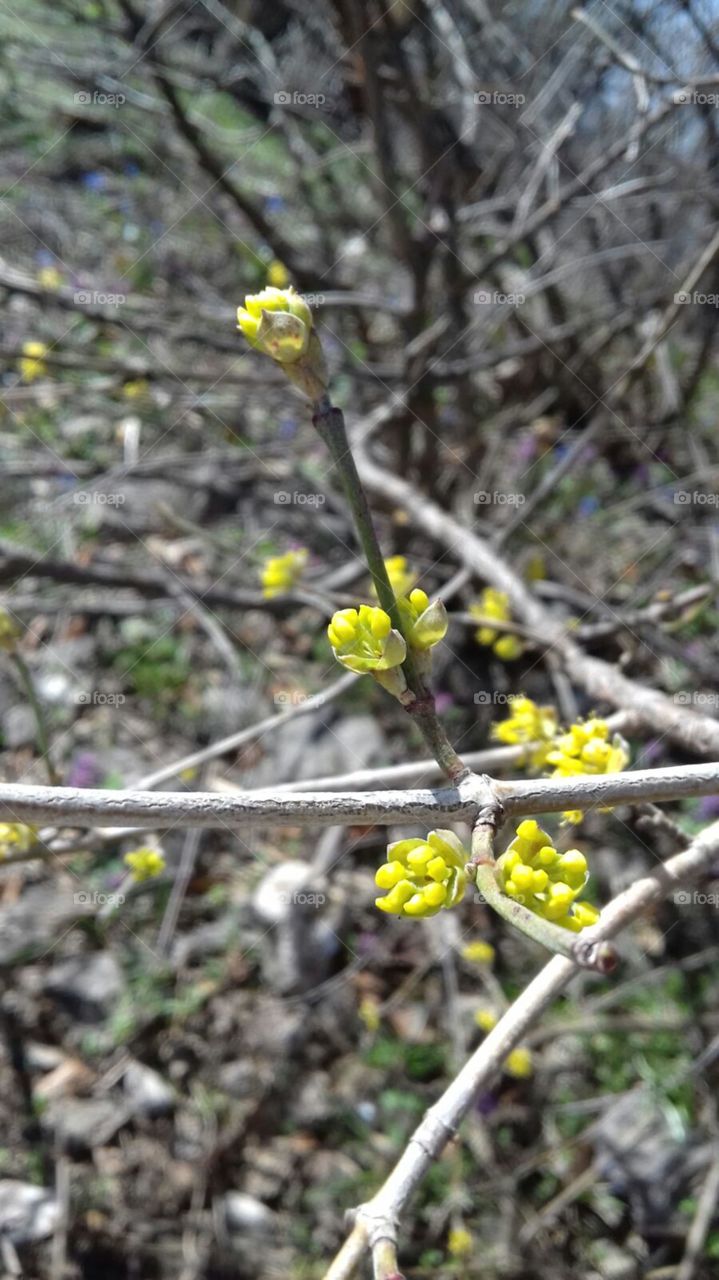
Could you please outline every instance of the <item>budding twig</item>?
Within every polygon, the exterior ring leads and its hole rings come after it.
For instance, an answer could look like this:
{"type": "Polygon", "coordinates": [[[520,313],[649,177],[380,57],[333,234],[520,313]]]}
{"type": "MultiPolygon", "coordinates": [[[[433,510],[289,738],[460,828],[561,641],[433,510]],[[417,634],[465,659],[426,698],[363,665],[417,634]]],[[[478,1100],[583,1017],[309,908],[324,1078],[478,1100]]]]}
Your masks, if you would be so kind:
{"type": "MultiPolygon", "coordinates": [[[[329,450],[348,500],[357,533],[370,571],[381,608],[389,615],[394,629],[403,635],[405,629],[395,595],[391,585],[365,493],[353,456],[342,411],[333,405],[327,395],[314,405],[313,423],[329,450]]],[[[402,665],[411,695],[405,705],[420,729],[430,750],[447,777],[455,783],[468,776],[469,771],[454,749],[437,715],[432,695],[425,686],[409,644],[406,657],[402,665]]]]}

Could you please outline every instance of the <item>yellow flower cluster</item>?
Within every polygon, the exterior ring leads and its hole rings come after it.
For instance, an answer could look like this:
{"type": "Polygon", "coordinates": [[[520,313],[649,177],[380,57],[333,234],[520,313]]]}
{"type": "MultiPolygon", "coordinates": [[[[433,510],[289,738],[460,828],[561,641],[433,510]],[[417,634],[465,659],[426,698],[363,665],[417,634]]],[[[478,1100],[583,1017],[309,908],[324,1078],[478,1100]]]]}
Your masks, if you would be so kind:
{"type": "Polygon", "coordinates": [[[283,555],[269,558],[263,566],[261,572],[261,580],[264,598],[273,598],[290,590],[300,578],[308,560],[309,552],[304,547],[296,550],[289,551],[283,555]]]}
{"type": "Polygon", "coordinates": [[[19,369],[22,380],[27,383],[34,381],[43,376],[47,371],[47,366],[44,359],[47,353],[48,349],[45,343],[38,341],[28,341],[23,344],[22,351],[22,357],[19,362],[19,369]]]}
{"type": "Polygon", "coordinates": [[[0,861],[14,854],[25,854],[31,850],[37,839],[37,827],[19,823],[4,823],[0,824],[0,861]]]}
{"type": "Polygon", "coordinates": [[[361,674],[385,671],[400,665],[406,657],[406,645],[400,633],[393,629],[389,615],[378,606],[360,605],[359,609],[349,608],[336,611],[326,631],[337,660],[349,669],[361,674]]]}
{"type": "MultiPolygon", "coordinates": [[[[407,558],[401,555],[397,555],[384,559],[385,568],[393,591],[396,597],[406,596],[410,592],[417,582],[417,574],[408,564],[407,558]]],[[[376,594],[373,584],[371,593],[376,594]]]]}
{"type": "Polygon", "coordinates": [[[533,745],[528,755],[529,764],[535,768],[540,768],[545,764],[558,728],[557,712],[550,706],[539,706],[530,698],[524,695],[518,695],[511,700],[510,713],[506,720],[492,726],[491,735],[494,740],[507,744],[533,745]]]}
{"type": "MultiPolygon", "coordinates": [[[[511,613],[507,594],[488,586],[482,593],[478,602],[470,606],[469,611],[472,616],[480,619],[501,622],[511,621],[511,613]]],[[[480,645],[491,646],[496,656],[506,661],[515,659],[522,655],[524,646],[519,638],[512,634],[500,634],[490,625],[484,625],[479,627],[474,636],[480,645]]]]}
{"type": "Polygon", "coordinates": [[[148,846],[127,853],[124,857],[124,862],[136,882],[142,882],[158,876],[165,870],[166,863],[162,852],[152,847],[148,846]]]}
{"type": "Polygon", "coordinates": [[[394,842],[387,847],[388,861],[377,869],[375,880],[378,887],[389,892],[375,900],[375,905],[385,913],[417,918],[435,915],[440,909],[453,907],[463,898],[466,886],[465,867],[468,855],[461,842],[453,832],[446,830],[436,830],[429,833],[425,839],[410,838],[394,842]]]}
{"type": "MultiPolygon", "coordinates": [[[[604,720],[593,717],[583,722],[574,724],[563,734],[558,737],[546,757],[546,763],[554,767],[552,777],[573,777],[583,775],[594,775],[622,771],[629,762],[629,753],[625,742],[618,734],[610,738],[610,728],[604,720]]],[[[581,810],[565,812],[564,819],[572,824],[581,822],[583,815],[581,810]]]]}
{"type": "Polygon", "coordinates": [[[577,900],[588,879],[587,860],[580,850],[573,849],[561,854],[556,850],[549,835],[531,818],[520,823],[514,840],[497,861],[498,882],[503,892],[539,916],[573,932],[578,932],[597,921],[599,913],[591,904],[577,900]]]}

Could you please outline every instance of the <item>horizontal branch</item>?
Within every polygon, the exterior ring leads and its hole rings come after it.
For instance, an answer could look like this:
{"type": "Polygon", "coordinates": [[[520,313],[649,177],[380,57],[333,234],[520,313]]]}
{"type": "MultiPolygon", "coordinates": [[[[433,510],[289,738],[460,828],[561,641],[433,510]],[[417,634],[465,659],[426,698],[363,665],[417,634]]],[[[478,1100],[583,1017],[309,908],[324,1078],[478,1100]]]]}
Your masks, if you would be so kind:
{"type": "Polygon", "coordinates": [[[432,822],[449,818],[470,820],[477,806],[470,796],[463,798],[456,789],[356,792],[319,792],[296,795],[263,791],[227,796],[211,792],[165,792],[59,788],[0,784],[0,816],[4,820],[70,826],[157,828],[173,825],[185,827],[228,828],[263,822],[325,826],[356,823],[432,822]]]}
{"type": "MultiPolygon", "coordinates": [[[[434,822],[445,819],[472,821],[477,809],[477,774],[455,788],[366,791],[319,791],[294,794],[276,789],[224,795],[213,792],[162,792],[59,788],[0,783],[0,818],[10,820],[71,826],[155,828],[170,825],[189,827],[230,827],[262,822],[293,825],[390,824],[405,822],[434,822]]],[[[597,776],[492,782],[493,792],[509,816],[578,809],[601,808],[617,804],[673,800],[685,797],[719,794],[719,762],[597,776]]]]}
{"type": "Polygon", "coordinates": [[[593,776],[527,779],[494,783],[494,790],[508,815],[526,815],[575,808],[587,809],[608,807],[617,804],[632,804],[650,801],[656,802],[674,800],[687,797],[719,794],[719,762],[696,765],[659,768],[593,776]]]}

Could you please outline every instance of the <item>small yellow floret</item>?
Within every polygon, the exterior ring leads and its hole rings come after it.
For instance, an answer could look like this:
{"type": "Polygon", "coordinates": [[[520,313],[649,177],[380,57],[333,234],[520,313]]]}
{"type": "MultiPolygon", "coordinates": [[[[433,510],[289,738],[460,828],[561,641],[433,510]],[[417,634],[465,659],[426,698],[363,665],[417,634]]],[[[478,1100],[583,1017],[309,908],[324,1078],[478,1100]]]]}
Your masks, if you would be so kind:
{"type": "Polygon", "coordinates": [[[452,1257],[465,1257],[472,1252],[474,1242],[471,1232],[463,1227],[454,1227],[449,1232],[447,1249],[449,1253],[452,1257]]]}
{"type": "Polygon", "coordinates": [[[495,948],[488,942],[481,940],[468,943],[463,947],[461,952],[462,958],[470,962],[485,965],[489,965],[493,963],[495,956],[495,948]]]}
{"type": "Polygon", "coordinates": [[[296,550],[289,551],[283,555],[269,558],[262,567],[260,576],[264,598],[272,598],[288,591],[296,584],[302,575],[310,553],[304,547],[296,550]]]}
{"type": "Polygon", "coordinates": [[[519,1046],[511,1051],[504,1063],[504,1070],[510,1075],[518,1079],[525,1079],[530,1077],[533,1073],[533,1064],[531,1051],[525,1047],[519,1046]]]}
{"type": "Polygon", "coordinates": [[[47,365],[44,359],[47,353],[48,349],[45,343],[38,341],[26,341],[22,348],[22,357],[19,362],[19,370],[22,378],[27,384],[43,376],[47,371],[47,365]]]}

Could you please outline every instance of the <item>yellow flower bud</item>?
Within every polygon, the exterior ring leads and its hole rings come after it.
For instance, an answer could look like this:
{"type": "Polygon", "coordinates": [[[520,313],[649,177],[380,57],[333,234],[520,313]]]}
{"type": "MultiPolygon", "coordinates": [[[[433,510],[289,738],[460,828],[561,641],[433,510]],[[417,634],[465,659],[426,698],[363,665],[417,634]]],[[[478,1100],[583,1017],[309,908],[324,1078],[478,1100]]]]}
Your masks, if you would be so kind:
{"type": "Polygon", "coordinates": [[[160,875],[164,871],[166,864],[165,859],[161,851],[148,846],[127,853],[124,857],[124,862],[130,871],[134,880],[138,882],[142,882],[160,875]]]}
{"type": "Polygon", "coordinates": [[[497,1025],[498,1019],[497,1014],[493,1011],[489,1009],[478,1009],[474,1015],[474,1021],[484,1033],[489,1033],[497,1025]]]}
{"type": "MultiPolygon", "coordinates": [[[[629,753],[627,745],[620,735],[616,734],[610,739],[610,730],[607,722],[597,717],[591,717],[587,720],[571,725],[567,731],[556,738],[551,750],[546,754],[546,763],[553,766],[552,777],[576,777],[584,774],[595,775],[622,771],[629,762],[629,753]]],[[[577,825],[583,818],[582,810],[572,810],[564,813],[564,822],[577,825]]]]}
{"type": "MultiPolygon", "coordinates": [[[[409,567],[406,557],[399,555],[385,558],[384,563],[393,593],[398,598],[408,595],[415,585],[417,578],[416,572],[409,567]]],[[[372,594],[376,596],[374,583],[371,587],[372,594]]]]}
{"type": "Polygon", "coordinates": [[[327,635],[337,660],[345,667],[360,674],[369,673],[379,680],[394,696],[401,697],[407,685],[403,673],[393,670],[400,667],[406,656],[406,644],[400,633],[392,628],[389,616],[381,609],[375,606],[361,605],[359,609],[349,608],[336,612],[327,628],[327,635]]]}
{"type": "Polygon", "coordinates": [[[306,565],[309,555],[307,549],[302,548],[289,551],[283,555],[269,558],[262,567],[260,574],[264,598],[271,598],[281,595],[290,590],[300,578],[306,565]]]}
{"type": "Polygon", "coordinates": [[[327,372],[321,347],[313,328],[313,317],[308,303],[292,287],[278,288],[270,285],[259,293],[245,297],[245,305],[237,310],[238,327],[252,347],[268,355],[283,367],[287,375],[311,400],[316,401],[323,395],[327,385],[327,372]]]}
{"type": "Polygon", "coordinates": [[[507,1073],[517,1079],[525,1079],[530,1077],[533,1073],[533,1064],[531,1051],[525,1047],[519,1046],[511,1051],[504,1063],[504,1068],[507,1073]]]}
{"type": "Polygon", "coordinates": [[[375,900],[375,905],[384,912],[418,918],[434,915],[441,909],[455,906],[463,897],[466,886],[465,864],[469,855],[452,831],[438,830],[429,833],[426,839],[411,838],[393,842],[387,849],[388,860],[376,871],[375,880],[378,887],[390,890],[383,896],[375,900]]]}
{"type": "Polygon", "coordinates": [[[531,767],[540,768],[545,764],[548,751],[557,731],[557,713],[553,707],[537,705],[533,700],[523,695],[512,697],[508,719],[491,726],[491,736],[497,741],[509,744],[532,745],[528,758],[531,767]]]}
{"type": "Polygon", "coordinates": [[[47,371],[47,365],[43,357],[47,354],[48,349],[45,343],[38,341],[26,341],[22,347],[22,357],[19,362],[19,369],[22,380],[27,383],[34,381],[43,376],[47,371]]]}
{"type": "Polygon", "coordinates": [[[513,660],[521,656],[524,647],[520,638],[510,633],[501,633],[486,624],[485,619],[501,622],[511,622],[511,614],[508,594],[488,586],[482,593],[478,601],[469,606],[469,614],[484,621],[475,634],[475,638],[480,645],[491,646],[498,657],[505,661],[513,660]]]}
{"type": "Polygon", "coordinates": [[[495,950],[492,945],[482,940],[478,940],[467,944],[463,947],[461,952],[462,958],[470,962],[486,965],[491,965],[495,957],[495,950]]]}
{"type": "Polygon", "coordinates": [[[38,839],[38,831],[36,827],[21,823],[12,823],[0,822],[0,861],[14,854],[24,854],[30,852],[38,839]]]}
{"type": "Polygon", "coordinates": [[[465,1257],[472,1252],[474,1243],[472,1234],[465,1227],[454,1227],[449,1232],[447,1249],[449,1253],[452,1257],[465,1257]]]}
{"type": "Polygon", "coordinates": [[[267,275],[268,285],[282,289],[289,285],[290,277],[289,272],[283,263],[278,259],[274,259],[268,264],[267,275]]]}
{"type": "Polygon", "coordinates": [[[409,647],[414,650],[425,651],[433,647],[443,639],[447,632],[449,621],[445,606],[438,599],[430,603],[428,596],[423,590],[416,588],[410,593],[409,597],[398,600],[403,629],[409,647]]]}

